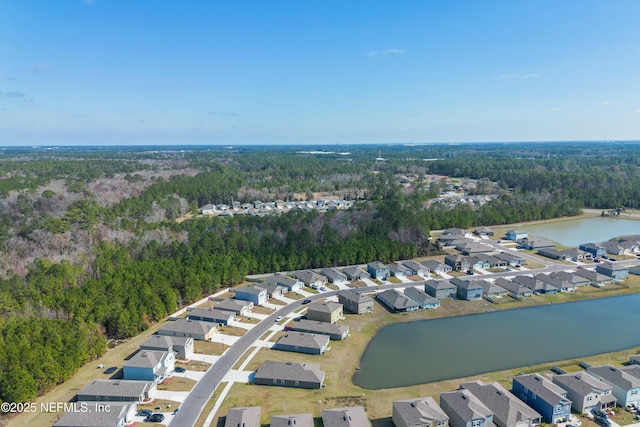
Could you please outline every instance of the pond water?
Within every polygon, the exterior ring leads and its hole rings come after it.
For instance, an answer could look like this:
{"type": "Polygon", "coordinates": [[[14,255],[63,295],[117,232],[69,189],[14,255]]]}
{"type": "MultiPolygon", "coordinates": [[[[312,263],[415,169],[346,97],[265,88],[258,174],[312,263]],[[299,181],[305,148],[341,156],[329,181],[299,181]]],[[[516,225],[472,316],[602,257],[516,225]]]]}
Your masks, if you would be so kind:
{"type": "Polygon", "coordinates": [[[371,389],[393,388],[463,377],[484,373],[622,350],[640,345],[640,295],[623,296],[463,316],[395,324],[381,329],[367,347],[352,381],[359,386],[371,389]]]}
{"type": "Polygon", "coordinates": [[[618,217],[595,217],[570,221],[553,222],[533,225],[526,225],[516,227],[526,231],[532,235],[545,238],[566,246],[577,247],[581,244],[586,243],[597,243],[607,241],[613,238],[625,235],[640,234],[640,221],[626,219],[622,219],[618,217]]]}

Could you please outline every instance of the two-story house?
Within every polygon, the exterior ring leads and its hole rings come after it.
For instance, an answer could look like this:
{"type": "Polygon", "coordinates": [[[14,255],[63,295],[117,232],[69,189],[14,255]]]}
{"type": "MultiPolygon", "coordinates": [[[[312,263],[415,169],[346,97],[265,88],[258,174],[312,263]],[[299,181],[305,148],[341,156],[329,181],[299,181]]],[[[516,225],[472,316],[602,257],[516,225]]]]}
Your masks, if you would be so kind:
{"type": "Polygon", "coordinates": [[[451,392],[441,393],[440,398],[440,406],[449,417],[449,425],[452,427],[493,427],[493,413],[477,398],[472,393],[467,390],[459,390],[451,392]]]}
{"type": "Polygon", "coordinates": [[[594,377],[586,372],[576,372],[567,374],[557,375],[553,377],[552,381],[563,389],[567,391],[567,397],[573,402],[572,409],[576,412],[589,414],[593,409],[605,409],[615,407],[617,400],[612,392],[612,387],[600,379],[594,377]]]}
{"type": "Polygon", "coordinates": [[[640,365],[632,365],[621,368],[616,368],[610,365],[602,365],[604,366],[591,367],[587,369],[587,372],[596,378],[600,379],[612,387],[612,391],[620,406],[625,407],[631,404],[640,405],[640,365]]]}
{"type": "Polygon", "coordinates": [[[141,350],[128,360],[123,367],[123,376],[125,380],[142,380],[160,382],[168,375],[174,371],[175,363],[175,354],[171,351],[155,351],[141,350]]]}
{"type": "Polygon", "coordinates": [[[567,397],[567,392],[544,377],[536,373],[528,375],[519,375],[513,378],[512,383],[512,393],[536,411],[541,414],[544,420],[549,423],[558,423],[568,421],[571,413],[571,408],[572,402],[567,397]]]}

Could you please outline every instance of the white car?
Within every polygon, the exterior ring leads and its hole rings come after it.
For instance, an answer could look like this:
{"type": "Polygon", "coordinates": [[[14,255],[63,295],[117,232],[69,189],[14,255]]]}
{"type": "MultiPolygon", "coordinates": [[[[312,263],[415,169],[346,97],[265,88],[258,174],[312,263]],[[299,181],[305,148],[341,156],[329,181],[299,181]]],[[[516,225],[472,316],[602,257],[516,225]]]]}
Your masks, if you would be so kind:
{"type": "Polygon", "coordinates": [[[278,316],[277,318],[276,316],[275,322],[279,322],[283,320],[283,317],[282,316],[278,316]]]}

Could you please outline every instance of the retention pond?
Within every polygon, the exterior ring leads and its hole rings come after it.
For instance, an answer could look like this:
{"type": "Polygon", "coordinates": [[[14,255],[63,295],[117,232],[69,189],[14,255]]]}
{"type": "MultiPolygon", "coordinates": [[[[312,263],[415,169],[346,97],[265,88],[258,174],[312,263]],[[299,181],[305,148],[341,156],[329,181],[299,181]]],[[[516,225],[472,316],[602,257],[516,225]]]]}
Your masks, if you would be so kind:
{"type": "Polygon", "coordinates": [[[640,345],[640,294],[534,307],[455,317],[395,324],[381,329],[369,344],[360,362],[360,368],[354,376],[354,383],[367,389],[377,389],[401,387],[450,379],[562,360],[622,350],[640,345]]]}

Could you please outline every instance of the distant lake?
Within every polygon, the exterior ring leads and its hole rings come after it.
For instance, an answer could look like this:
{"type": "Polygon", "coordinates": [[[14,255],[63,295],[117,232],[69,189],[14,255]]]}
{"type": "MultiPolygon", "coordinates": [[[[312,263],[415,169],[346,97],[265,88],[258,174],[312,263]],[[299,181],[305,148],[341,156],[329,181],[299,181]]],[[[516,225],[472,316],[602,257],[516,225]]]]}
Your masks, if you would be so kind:
{"type": "Polygon", "coordinates": [[[622,350],[640,345],[640,294],[534,307],[439,319],[394,324],[380,330],[369,344],[360,362],[360,368],[353,377],[354,384],[371,389],[401,387],[450,379],[562,360],[622,350]]]}
{"type": "Polygon", "coordinates": [[[533,225],[529,225],[517,226],[517,229],[521,229],[526,231],[532,235],[545,238],[566,246],[576,247],[584,243],[597,243],[607,241],[613,238],[625,235],[640,234],[640,221],[626,219],[622,219],[618,217],[595,217],[570,221],[553,222],[533,225]]]}

